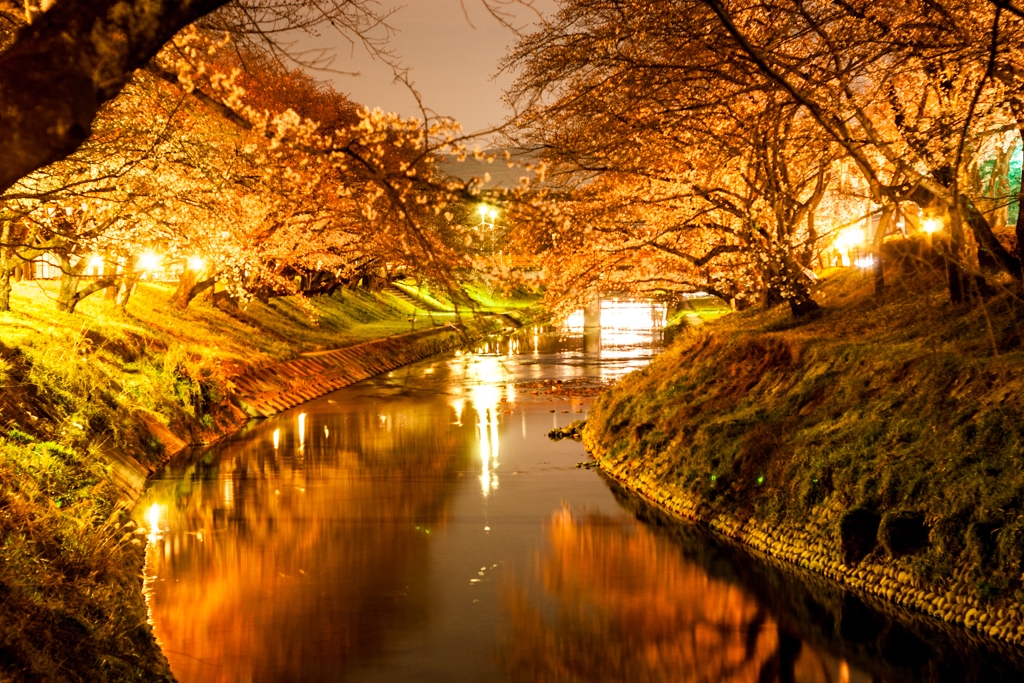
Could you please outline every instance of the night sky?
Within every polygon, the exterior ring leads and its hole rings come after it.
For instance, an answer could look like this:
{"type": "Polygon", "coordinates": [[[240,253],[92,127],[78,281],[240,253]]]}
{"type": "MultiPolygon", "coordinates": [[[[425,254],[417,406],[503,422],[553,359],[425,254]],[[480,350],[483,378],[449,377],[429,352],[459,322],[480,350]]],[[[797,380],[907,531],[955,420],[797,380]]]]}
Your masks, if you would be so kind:
{"type": "MultiPolygon", "coordinates": [[[[482,0],[407,0],[390,16],[389,23],[397,31],[390,43],[392,50],[410,70],[410,77],[431,114],[453,117],[461,123],[465,132],[475,132],[502,123],[510,114],[501,101],[502,90],[512,82],[512,76],[504,74],[495,79],[500,60],[516,39],[515,34],[489,14],[482,0]]],[[[361,46],[354,46],[329,33],[315,43],[319,46],[332,47],[337,55],[332,68],[339,71],[359,71],[357,76],[325,73],[314,74],[333,81],[338,90],[350,95],[355,102],[421,118],[414,98],[403,84],[394,84],[392,69],[380,61],[372,59],[361,46]]],[[[506,9],[515,10],[514,25],[527,32],[538,19],[536,11],[520,6],[506,9]]],[[[537,10],[551,12],[555,6],[554,0],[532,0],[537,10]]]]}

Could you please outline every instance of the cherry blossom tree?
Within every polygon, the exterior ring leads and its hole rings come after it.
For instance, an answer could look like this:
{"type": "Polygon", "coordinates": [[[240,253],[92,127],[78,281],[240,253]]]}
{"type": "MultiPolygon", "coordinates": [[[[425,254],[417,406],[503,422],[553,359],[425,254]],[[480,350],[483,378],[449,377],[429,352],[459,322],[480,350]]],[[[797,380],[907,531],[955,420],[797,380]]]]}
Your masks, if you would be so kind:
{"type": "MultiPolygon", "coordinates": [[[[567,2],[553,24],[523,40],[506,64],[521,71],[510,97],[517,102],[533,102],[520,123],[520,143],[539,149],[560,183],[567,211],[573,212],[573,236],[555,234],[563,249],[600,260],[600,267],[584,258],[582,272],[603,278],[605,288],[656,288],[709,291],[729,299],[787,302],[796,316],[811,313],[818,308],[809,295],[807,268],[819,240],[815,219],[829,186],[830,170],[840,151],[775,84],[755,77],[733,54],[718,51],[708,12],[684,13],[664,4],[648,3],[641,7],[611,1],[603,3],[567,2]]],[[[568,261],[572,256],[564,252],[553,258],[568,261]]]]}
{"type": "MultiPolygon", "coordinates": [[[[567,0],[555,19],[521,42],[506,64],[521,74],[509,97],[532,108],[522,122],[525,138],[580,184],[623,171],[632,174],[649,159],[660,159],[643,171],[659,179],[678,173],[677,149],[687,148],[695,158],[721,159],[722,133],[734,120],[747,120],[743,158],[763,160],[757,167],[779,180],[760,184],[754,194],[771,207],[775,219],[804,212],[808,239],[820,229],[820,207],[836,207],[826,182],[852,166],[859,174],[858,187],[883,217],[874,241],[877,292],[885,292],[880,246],[894,213],[909,204],[944,221],[950,298],[962,302],[977,281],[976,261],[965,250],[970,236],[1003,272],[1020,281],[1020,261],[997,237],[969,181],[972,167],[978,166],[992,138],[1020,128],[1012,110],[1022,73],[1019,47],[1024,26],[1019,16],[996,3],[964,0],[883,6],[861,1],[814,5],[797,0],[737,4],[723,0],[695,0],[679,3],[567,0]],[[788,178],[791,160],[777,152],[793,144],[790,132],[766,120],[742,115],[757,98],[767,98],[799,124],[796,138],[823,166],[797,178],[822,178],[822,194],[788,178]]],[[[733,167],[732,191],[751,184],[748,169],[733,167]]],[[[751,205],[750,219],[765,227],[764,217],[751,205]]],[[[716,228],[723,241],[728,231],[716,228]]]]}

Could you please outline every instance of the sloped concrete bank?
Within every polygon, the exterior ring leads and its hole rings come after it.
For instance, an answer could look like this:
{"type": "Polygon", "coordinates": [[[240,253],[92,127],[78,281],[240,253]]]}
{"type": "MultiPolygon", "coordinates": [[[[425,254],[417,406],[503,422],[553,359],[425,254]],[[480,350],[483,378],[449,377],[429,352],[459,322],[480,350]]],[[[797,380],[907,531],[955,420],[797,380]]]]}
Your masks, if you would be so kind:
{"type": "Polygon", "coordinates": [[[470,326],[462,324],[418,331],[338,349],[303,353],[301,358],[271,365],[235,378],[241,407],[250,417],[268,417],[300,404],[362,380],[464,345],[484,334],[498,332],[502,328],[495,319],[470,326]]]}
{"type": "MultiPolygon", "coordinates": [[[[503,316],[492,316],[483,320],[414,332],[333,350],[307,353],[294,360],[275,364],[235,378],[236,394],[217,405],[211,413],[216,418],[213,427],[199,430],[194,425],[178,424],[166,425],[151,415],[138,412],[128,419],[137,425],[140,436],[147,434],[163,446],[163,455],[145,460],[124,452],[110,450],[104,453],[121,502],[131,508],[137,504],[149,480],[173,458],[190,448],[204,448],[236,432],[253,417],[265,417],[364,379],[468,344],[477,339],[514,327],[514,321],[503,316]]],[[[127,587],[124,609],[134,614],[141,625],[137,652],[129,653],[151,663],[141,675],[148,680],[174,681],[169,667],[145,622],[146,609],[141,573],[127,587]]],[[[142,546],[131,546],[128,559],[140,569],[145,561],[142,546]]],[[[0,662],[0,679],[4,679],[4,665],[0,662]]]]}
{"type": "Polygon", "coordinates": [[[163,457],[145,463],[123,452],[106,452],[112,476],[126,503],[133,507],[142,494],[149,479],[173,458],[189,448],[206,447],[237,432],[249,419],[267,417],[367,378],[465,345],[484,336],[515,328],[505,316],[493,316],[476,322],[422,330],[336,349],[303,353],[299,358],[270,365],[233,378],[237,393],[216,407],[214,428],[198,432],[180,424],[177,431],[149,415],[138,414],[134,417],[163,448],[163,457]]]}

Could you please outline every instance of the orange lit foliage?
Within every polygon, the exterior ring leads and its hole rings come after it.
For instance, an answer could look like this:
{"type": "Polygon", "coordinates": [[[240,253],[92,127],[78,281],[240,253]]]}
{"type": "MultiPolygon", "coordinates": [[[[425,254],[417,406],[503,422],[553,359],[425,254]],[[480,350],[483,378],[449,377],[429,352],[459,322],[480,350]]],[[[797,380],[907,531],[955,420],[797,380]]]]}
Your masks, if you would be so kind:
{"type": "Polygon", "coordinates": [[[951,298],[962,301],[969,282],[962,275],[978,263],[965,249],[970,234],[1004,272],[1020,280],[1020,262],[992,234],[990,222],[972,205],[970,173],[992,137],[1017,124],[1024,67],[1019,48],[1024,32],[1020,12],[1000,12],[995,3],[967,0],[882,5],[866,0],[843,4],[737,3],[726,0],[658,1],[567,0],[553,21],[521,42],[506,64],[521,71],[511,97],[530,106],[522,120],[524,141],[547,155],[571,196],[567,209],[586,219],[574,221],[573,232],[598,228],[594,216],[571,206],[602,192],[638,198],[631,212],[608,211],[603,229],[626,237],[590,249],[586,237],[550,236],[570,244],[561,261],[583,260],[604,278],[621,268],[621,280],[662,281],[686,290],[705,280],[709,290],[765,290],[768,299],[801,300],[798,270],[787,263],[797,253],[813,250],[814,235],[839,231],[810,215],[838,203],[815,195],[808,181],[823,169],[826,188],[842,173],[838,161],[858,171],[857,191],[866,201],[838,212],[855,217],[909,203],[945,217],[952,239],[946,251],[951,298]],[[631,234],[628,227],[651,223],[650,202],[656,201],[676,237],[657,224],[651,234],[666,236],[663,244],[653,244],[650,235],[631,234]],[[644,269],[631,262],[631,252],[676,249],[675,259],[660,258],[644,269]],[[740,231],[715,216],[732,212],[737,204],[750,226],[740,231]],[[713,166],[719,179],[712,185],[699,172],[701,158],[713,166]],[[728,246],[724,269],[704,257],[728,246]],[[764,231],[776,233],[775,244],[762,244],[764,231]],[[803,162],[793,159],[794,145],[803,149],[803,162]]]}
{"type": "MultiPolygon", "coordinates": [[[[409,155],[405,143],[423,136],[412,127],[395,133],[387,116],[358,111],[346,98],[299,72],[288,72],[256,58],[249,64],[253,99],[290,132],[309,126],[291,110],[293,105],[339,127],[355,150],[375,146],[368,154],[377,164],[368,177],[357,168],[350,170],[256,130],[242,128],[144,71],[103,111],[88,142],[72,156],[22,180],[7,196],[19,235],[25,236],[21,257],[32,258],[45,249],[68,254],[68,268],[83,268],[93,254],[103,255],[108,276],[115,268],[122,287],[122,307],[140,271],[133,266],[140,252],[150,249],[160,252],[168,269],[181,268],[186,258],[197,254],[205,260],[204,273],[190,272],[177,297],[180,304],[220,279],[239,297],[324,291],[372,272],[382,272],[385,263],[439,270],[457,257],[434,230],[441,209],[426,193],[414,219],[404,197],[390,196],[377,185],[390,174],[405,178],[412,169],[426,168],[429,159],[409,155]]],[[[8,273],[21,261],[13,254],[8,273]]]]}
{"type": "Polygon", "coordinates": [[[553,24],[523,40],[507,63],[521,71],[510,97],[533,105],[518,120],[522,145],[536,147],[551,164],[561,210],[572,218],[568,228],[532,239],[553,265],[564,263],[555,293],[570,293],[574,288],[689,291],[704,290],[728,299],[788,302],[796,316],[815,311],[804,272],[819,248],[815,216],[830,186],[829,168],[838,146],[821,136],[810,117],[789,102],[777,86],[751,77],[748,70],[714,42],[715,33],[707,8],[686,12],[662,3],[644,3],[626,10],[614,2],[596,3],[567,2],[553,24]]]}
{"type": "Polygon", "coordinates": [[[678,551],[641,525],[598,516],[576,517],[564,510],[553,517],[549,529],[551,549],[540,565],[545,590],[557,601],[557,619],[550,619],[521,591],[508,595],[513,629],[505,654],[519,679],[542,683],[560,681],[706,681],[745,683],[786,680],[786,674],[800,671],[805,682],[830,680],[822,657],[805,647],[800,657],[788,660],[781,654],[778,628],[767,611],[739,587],[711,577],[681,557],[678,551]]]}

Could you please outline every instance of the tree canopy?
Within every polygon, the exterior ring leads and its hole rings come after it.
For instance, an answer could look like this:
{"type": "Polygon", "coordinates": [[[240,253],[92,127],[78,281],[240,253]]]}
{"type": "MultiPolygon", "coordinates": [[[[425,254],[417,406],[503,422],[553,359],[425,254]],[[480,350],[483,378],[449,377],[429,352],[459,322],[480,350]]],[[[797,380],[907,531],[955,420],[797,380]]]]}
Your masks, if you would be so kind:
{"type": "MultiPolygon", "coordinates": [[[[980,261],[967,247],[977,245],[987,262],[1019,283],[1022,269],[1013,245],[998,237],[1013,202],[1007,161],[1020,138],[1021,41],[1024,22],[1012,4],[954,0],[882,6],[872,2],[808,3],[798,0],[740,3],[723,0],[564,0],[552,21],[522,40],[504,64],[519,75],[507,97],[527,111],[520,119],[516,142],[539,151],[565,191],[564,209],[574,216],[572,232],[556,241],[638,289],[671,283],[732,297],[788,302],[797,315],[816,310],[807,292],[808,270],[828,249],[843,226],[881,214],[874,251],[879,290],[883,290],[880,247],[888,227],[933,217],[942,221],[948,238],[945,253],[951,299],[961,302],[976,284],[980,261]],[[1002,155],[988,172],[988,187],[982,187],[980,170],[996,149],[1002,155]]],[[[554,260],[568,257],[549,242],[546,253],[554,260]]],[[[554,236],[533,234],[538,245],[554,236]]]]}
{"type": "MultiPolygon", "coordinates": [[[[182,275],[177,300],[182,305],[219,280],[237,297],[326,291],[335,286],[410,267],[445,285],[454,285],[453,271],[468,263],[464,247],[474,238],[455,219],[461,203],[479,196],[481,180],[460,181],[440,173],[434,164],[439,150],[466,156],[468,143],[456,123],[445,119],[421,121],[362,107],[287,62],[277,34],[329,25],[377,50],[383,18],[372,3],[361,0],[319,0],[302,3],[246,0],[232,3],[184,3],[175,11],[147,5],[61,2],[42,11],[4,7],[12,45],[0,57],[0,90],[6,113],[0,111],[0,152],[13,160],[0,177],[4,253],[0,263],[0,310],[9,307],[10,277],[23,263],[45,252],[54,254],[65,277],[57,307],[70,312],[81,298],[105,288],[119,287],[122,306],[139,275],[155,266],[138,262],[143,253],[158,248],[165,262],[175,262],[182,275]],[[102,260],[105,277],[78,290],[83,271],[102,260]],[[52,41],[63,41],[64,62],[46,65],[52,41]],[[12,72],[32,73],[19,81],[12,72]]],[[[487,5],[498,13],[501,2],[487,5]]]]}

